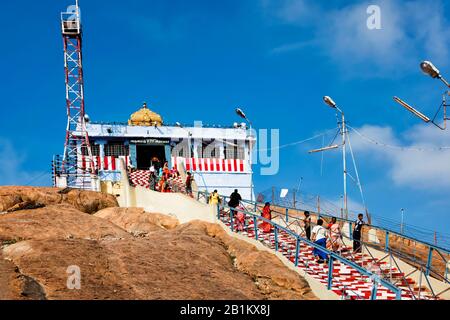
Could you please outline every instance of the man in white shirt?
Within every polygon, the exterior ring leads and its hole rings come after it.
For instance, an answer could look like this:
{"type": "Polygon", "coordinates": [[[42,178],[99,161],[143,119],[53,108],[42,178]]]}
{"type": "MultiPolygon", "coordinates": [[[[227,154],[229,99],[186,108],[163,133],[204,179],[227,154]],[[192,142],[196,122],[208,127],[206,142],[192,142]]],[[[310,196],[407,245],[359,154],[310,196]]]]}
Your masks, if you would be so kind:
{"type": "MultiPolygon", "coordinates": [[[[312,241],[316,244],[326,248],[327,235],[327,231],[323,226],[323,221],[322,219],[318,219],[317,224],[312,230],[312,241]]],[[[317,262],[323,264],[324,260],[328,260],[328,258],[326,252],[316,248],[314,248],[313,252],[314,256],[318,256],[319,258],[317,262]]]]}

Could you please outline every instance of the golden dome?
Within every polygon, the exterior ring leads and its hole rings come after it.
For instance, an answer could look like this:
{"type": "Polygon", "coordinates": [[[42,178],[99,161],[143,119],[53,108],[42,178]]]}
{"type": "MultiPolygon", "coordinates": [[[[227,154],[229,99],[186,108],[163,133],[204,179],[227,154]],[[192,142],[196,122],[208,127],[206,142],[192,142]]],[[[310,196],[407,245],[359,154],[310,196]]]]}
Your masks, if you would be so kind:
{"type": "Polygon", "coordinates": [[[163,121],[162,117],[158,114],[154,112],[153,112],[149,109],[148,108],[146,103],[144,103],[142,108],[136,112],[132,114],[128,122],[129,125],[134,126],[161,126],[163,125],[163,121]]]}

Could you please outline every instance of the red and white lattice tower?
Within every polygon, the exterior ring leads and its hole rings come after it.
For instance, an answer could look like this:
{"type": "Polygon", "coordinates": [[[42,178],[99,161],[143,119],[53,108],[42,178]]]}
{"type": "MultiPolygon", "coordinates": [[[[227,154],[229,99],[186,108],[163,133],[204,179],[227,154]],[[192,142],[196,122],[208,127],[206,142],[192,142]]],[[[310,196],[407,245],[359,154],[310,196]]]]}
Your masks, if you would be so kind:
{"type": "Polygon", "coordinates": [[[64,45],[65,69],[66,95],[67,114],[68,118],[63,161],[62,166],[62,172],[67,178],[67,187],[91,189],[91,175],[95,173],[94,165],[88,135],[86,128],[84,98],[84,87],[82,61],[82,31],[80,10],[77,0],[76,5],[68,7],[67,12],[61,13],[61,22],[64,45]],[[82,165],[83,162],[88,165],[82,165]]]}

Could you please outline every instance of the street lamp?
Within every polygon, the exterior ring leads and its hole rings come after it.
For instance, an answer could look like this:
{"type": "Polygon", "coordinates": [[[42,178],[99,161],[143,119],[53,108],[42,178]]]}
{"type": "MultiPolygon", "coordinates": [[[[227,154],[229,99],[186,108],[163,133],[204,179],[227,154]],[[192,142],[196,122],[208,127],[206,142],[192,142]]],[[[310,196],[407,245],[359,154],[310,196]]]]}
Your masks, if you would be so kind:
{"type": "MultiPolygon", "coordinates": [[[[252,166],[253,164],[253,154],[252,135],[252,123],[247,117],[243,110],[240,108],[236,108],[236,110],[235,111],[237,115],[248,122],[250,126],[249,128],[250,130],[249,139],[250,165],[250,170],[252,174],[253,172],[252,166]]],[[[253,201],[253,181],[251,178],[250,185],[250,200],[253,201]]]]}
{"type": "Polygon", "coordinates": [[[333,108],[337,109],[337,105],[332,98],[328,96],[324,96],[323,99],[326,104],[332,108],[333,108]]]}
{"type": "Polygon", "coordinates": [[[449,83],[442,75],[439,70],[432,62],[428,61],[422,61],[420,65],[422,71],[426,74],[430,76],[435,79],[440,79],[446,86],[450,88],[450,84],[449,83]]]}
{"type": "Polygon", "coordinates": [[[432,62],[428,61],[423,61],[422,63],[421,61],[420,67],[425,74],[427,74],[433,78],[439,78],[440,76],[440,71],[436,68],[432,62]]]}
{"type": "MultiPolygon", "coordinates": [[[[337,105],[332,98],[328,96],[324,96],[323,99],[326,105],[336,110],[341,114],[342,120],[342,124],[340,127],[340,132],[342,139],[342,146],[343,168],[343,178],[344,200],[344,210],[345,218],[348,219],[348,208],[347,185],[347,179],[346,156],[346,139],[347,133],[345,117],[344,113],[337,105]]],[[[323,148],[310,151],[309,153],[323,152],[328,150],[335,149],[339,147],[339,145],[331,145],[323,148]]]]}
{"type": "MultiPolygon", "coordinates": [[[[450,93],[447,91],[443,96],[442,103],[434,119],[430,119],[430,118],[413,107],[404,101],[397,97],[394,97],[394,101],[395,101],[406,109],[425,122],[428,123],[430,122],[442,130],[446,130],[446,121],[450,119],[447,116],[447,109],[448,105],[446,101],[446,95],[450,93]],[[444,122],[443,126],[442,126],[435,122],[435,118],[439,113],[441,108],[443,108],[443,118],[444,122]]],[[[439,70],[432,62],[428,61],[424,61],[420,63],[420,67],[423,73],[430,76],[434,79],[439,79],[445,84],[447,88],[450,88],[450,84],[442,75],[439,70]]]]}

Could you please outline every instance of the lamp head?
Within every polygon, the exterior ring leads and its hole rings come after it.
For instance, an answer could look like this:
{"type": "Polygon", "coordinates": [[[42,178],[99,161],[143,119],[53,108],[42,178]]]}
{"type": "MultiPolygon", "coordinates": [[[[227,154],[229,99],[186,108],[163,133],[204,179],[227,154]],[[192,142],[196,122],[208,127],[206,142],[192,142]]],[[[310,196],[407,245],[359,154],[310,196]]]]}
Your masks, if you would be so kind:
{"type": "Polygon", "coordinates": [[[420,65],[422,71],[426,74],[427,74],[433,78],[439,78],[440,76],[440,71],[434,66],[432,62],[428,61],[422,61],[420,65]]]}
{"type": "Polygon", "coordinates": [[[324,96],[323,99],[326,104],[332,108],[336,108],[336,104],[332,99],[332,98],[328,96],[324,96]]]}
{"type": "Polygon", "coordinates": [[[236,109],[236,114],[242,118],[245,119],[247,119],[245,113],[239,108],[236,109]]]}
{"type": "Polygon", "coordinates": [[[180,122],[176,122],[175,125],[178,127],[182,127],[181,123],[180,122]]]}

